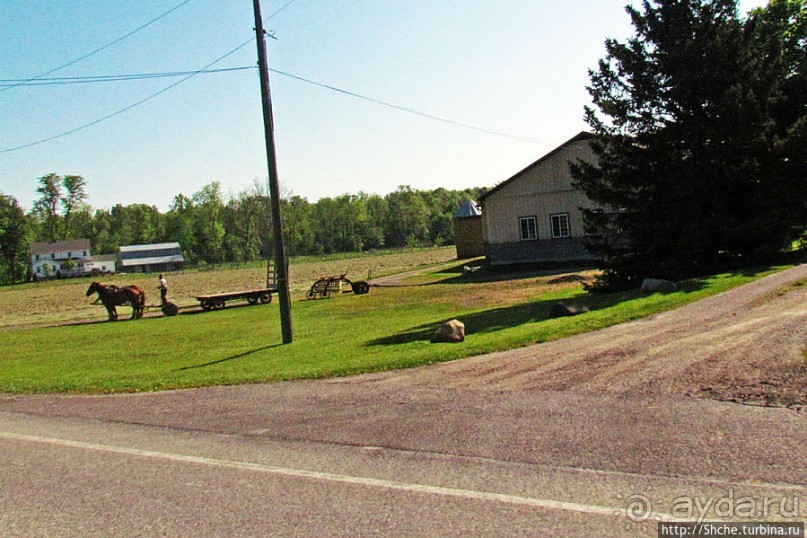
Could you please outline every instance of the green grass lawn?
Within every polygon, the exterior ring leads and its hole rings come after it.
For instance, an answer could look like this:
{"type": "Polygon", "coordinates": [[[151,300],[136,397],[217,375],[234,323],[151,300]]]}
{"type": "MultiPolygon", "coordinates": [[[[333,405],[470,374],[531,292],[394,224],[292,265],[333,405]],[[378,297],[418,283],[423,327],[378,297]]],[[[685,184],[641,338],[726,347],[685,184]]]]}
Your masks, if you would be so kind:
{"type": "MultiPolygon", "coordinates": [[[[364,296],[349,294],[325,300],[295,300],[292,309],[296,341],[290,345],[281,344],[277,301],[267,305],[236,307],[205,313],[184,313],[173,318],[149,317],[139,320],[5,330],[0,340],[0,391],[11,393],[67,392],[97,393],[153,390],[337,376],[415,366],[543,342],[628,321],[704,298],[750,281],[772,271],[771,269],[721,275],[685,282],[677,293],[645,295],[634,292],[590,295],[584,292],[580,283],[545,274],[464,277],[454,268],[417,277],[413,286],[394,288],[374,288],[364,296]],[[467,339],[462,344],[432,344],[427,340],[439,323],[456,317],[466,324],[467,339]],[[549,309],[560,300],[587,305],[592,312],[572,318],[548,319],[549,309]]],[[[122,319],[128,317],[128,309],[124,308],[122,319]]]]}

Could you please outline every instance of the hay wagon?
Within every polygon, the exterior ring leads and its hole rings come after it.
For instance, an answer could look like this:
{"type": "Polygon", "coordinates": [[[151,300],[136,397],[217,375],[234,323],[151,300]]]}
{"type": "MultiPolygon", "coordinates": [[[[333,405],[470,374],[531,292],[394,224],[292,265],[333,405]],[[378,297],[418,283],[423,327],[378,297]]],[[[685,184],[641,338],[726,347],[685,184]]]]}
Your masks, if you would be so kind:
{"type": "Polygon", "coordinates": [[[278,293],[277,274],[272,263],[268,261],[267,268],[267,273],[266,286],[261,288],[204,295],[200,295],[195,297],[200,303],[201,308],[206,311],[223,309],[228,301],[239,300],[246,300],[249,305],[264,304],[269,304],[272,300],[272,293],[278,293]]]}

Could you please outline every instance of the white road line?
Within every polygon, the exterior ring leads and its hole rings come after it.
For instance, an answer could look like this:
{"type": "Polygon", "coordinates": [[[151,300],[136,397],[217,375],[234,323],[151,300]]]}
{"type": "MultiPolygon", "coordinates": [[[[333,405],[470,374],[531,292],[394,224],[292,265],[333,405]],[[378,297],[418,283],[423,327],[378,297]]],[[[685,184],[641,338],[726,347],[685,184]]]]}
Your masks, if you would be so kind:
{"type": "MultiPolygon", "coordinates": [[[[228,460],[101,444],[5,432],[0,432],[0,438],[12,440],[46,444],[79,449],[96,451],[194,464],[249,471],[282,476],[401,491],[410,493],[425,494],[526,506],[537,508],[606,516],[624,515],[624,511],[611,507],[577,503],[474,490],[400,482],[359,476],[346,475],[228,460]]],[[[673,516],[653,512],[656,516],[669,518],[673,516]]]]}

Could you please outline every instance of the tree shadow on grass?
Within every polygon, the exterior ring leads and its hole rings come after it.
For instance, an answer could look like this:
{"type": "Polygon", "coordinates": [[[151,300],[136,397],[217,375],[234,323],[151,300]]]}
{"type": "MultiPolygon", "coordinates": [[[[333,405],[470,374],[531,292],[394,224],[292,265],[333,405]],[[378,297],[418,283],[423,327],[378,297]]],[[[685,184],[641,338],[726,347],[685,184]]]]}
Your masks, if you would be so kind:
{"type": "MultiPolygon", "coordinates": [[[[588,294],[562,301],[556,300],[545,300],[492,309],[474,313],[458,316],[465,325],[466,334],[481,334],[494,332],[531,322],[550,319],[549,314],[553,306],[559,303],[586,305],[591,311],[612,306],[601,301],[596,305],[590,299],[595,298],[588,294]]],[[[453,318],[445,318],[411,328],[396,334],[370,341],[365,345],[372,346],[395,345],[427,340],[432,336],[437,327],[453,318]]]]}
{"type": "MultiPolygon", "coordinates": [[[[636,290],[613,293],[582,293],[565,299],[550,299],[536,301],[456,316],[465,324],[466,334],[482,334],[495,332],[532,322],[549,320],[552,307],[560,303],[567,305],[586,306],[590,312],[579,315],[585,316],[598,310],[614,307],[624,302],[651,295],[636,290]]],[[[452,319],[453,317],[433,321],[395,334],[367,342],[366,346],[396,345],[428,340],[440,325],[452,319]]],[[[682,292],[687,294],[704,289],[706,280],[693,279],[680,283],[678,293],[682,292]]]]}
{"type": "Polygon", "coordinates": [[[182,367],[174,370],[175,372],[184,371],[201,368],[212,366],[252,355],[256,353],[268,350],[277,347],[284,345],[282,344],[274,344],[272,345],[266,346],[241,353],[220,359],[196,365],[182,367]]]}

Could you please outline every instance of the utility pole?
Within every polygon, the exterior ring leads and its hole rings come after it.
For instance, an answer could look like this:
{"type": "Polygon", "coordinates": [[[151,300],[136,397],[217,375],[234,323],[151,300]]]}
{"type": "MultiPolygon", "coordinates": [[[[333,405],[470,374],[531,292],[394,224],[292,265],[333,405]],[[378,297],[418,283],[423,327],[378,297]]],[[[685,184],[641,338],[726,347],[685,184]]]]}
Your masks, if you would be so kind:
{"type": "Polygon", "coordinates": [[[275,268],[277,276],[278,289],[282,336],[283,343],[287,344],[293,342],[293,335],[287,261],[284,242],[280,202],[280,190],[277,169],[273,120],[265,37],[261,13],[260,0],[253,0],[256,36],[261,90],[269,184],[271,202],[275,268]]]}

